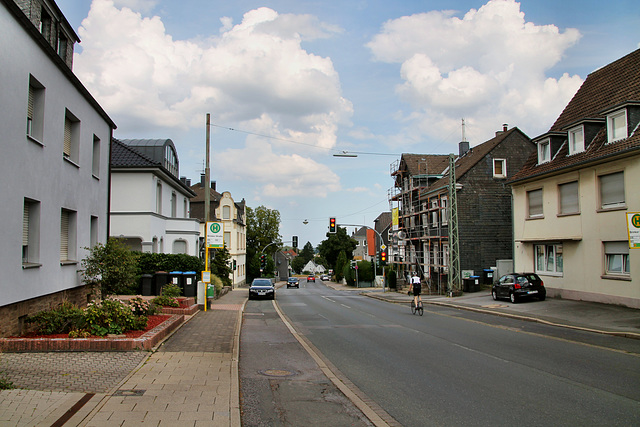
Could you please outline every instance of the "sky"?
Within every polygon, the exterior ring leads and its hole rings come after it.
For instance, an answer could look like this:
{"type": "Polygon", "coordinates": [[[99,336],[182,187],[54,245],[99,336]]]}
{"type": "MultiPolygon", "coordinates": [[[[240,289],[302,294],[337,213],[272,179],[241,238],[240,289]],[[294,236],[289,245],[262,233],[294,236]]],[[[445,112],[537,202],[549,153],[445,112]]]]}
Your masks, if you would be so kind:
{"type": "Polygon", "coordinates": [[[383,211],[389,211],[388,190],[394,185],[389,172],[402,153],[457,154],[465,119],[465,136],[472,147],[491,139],[504,123],[518,128],[532,138],[546,132],[589,73],[640,48],[640,13],[634,0],[520,0],[400,0],[231,0],[56,0],[59,7],[82,41],[75,47],[74,72],[118,126],[114,138],[171,138],[177,148],[181,175],[198,182],[205,165],[206,113],[211,115],[211,175],[219,192],[229,191],[236,202],[244,199],[249,207],[263,206],[280,211],[282,240],[288,244],[296,234],[301,247],[308,241],[315,247],[325,238],[330,217],[337,217],[337,224],[372,225],[383,211]],[[358,157],[335,157],[345,151],[358,157]]]}

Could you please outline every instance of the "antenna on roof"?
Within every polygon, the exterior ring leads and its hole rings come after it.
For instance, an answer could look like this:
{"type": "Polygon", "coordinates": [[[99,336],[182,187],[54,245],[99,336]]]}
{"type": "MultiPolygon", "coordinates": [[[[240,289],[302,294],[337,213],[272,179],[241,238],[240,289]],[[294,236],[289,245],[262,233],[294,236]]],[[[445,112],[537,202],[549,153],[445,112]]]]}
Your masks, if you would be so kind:
{"type": "Polygon", "coordinates": [[[461,123],[462,131],[462,142],[467,142],[465,132],[465,119],[463,118],[461,119],[462,125],[461,123]]]}

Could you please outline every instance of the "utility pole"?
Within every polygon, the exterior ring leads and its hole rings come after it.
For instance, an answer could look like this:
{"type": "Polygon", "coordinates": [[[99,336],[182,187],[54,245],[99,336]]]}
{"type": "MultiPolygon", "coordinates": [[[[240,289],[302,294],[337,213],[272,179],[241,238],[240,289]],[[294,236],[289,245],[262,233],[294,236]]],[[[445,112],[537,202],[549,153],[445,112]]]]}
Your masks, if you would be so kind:
{"type": "Polygon", "coordinates": [[[457,201],[456,186],[455,161],[455,157],[452,152],[449,157],[449,200],[450,204],[449,209],[449,234],[450,256],[448,279],[448,288],[450,296],[459,295],[461,288],[460,261],[458,229],[457,201]]]}
{"type": "Polygon", "coordinates": [[[209,188],[210,184],[210,113],[206,113],[206,145],[205,168],[204,197],[204,217],[205,226],[204,224],[205,234],[205,271],[210,271],[209,266],[209,249],[207,241],[206,243],[207,229],[207,222],[209,221],[210,209],[210,192],[209,188]]]}

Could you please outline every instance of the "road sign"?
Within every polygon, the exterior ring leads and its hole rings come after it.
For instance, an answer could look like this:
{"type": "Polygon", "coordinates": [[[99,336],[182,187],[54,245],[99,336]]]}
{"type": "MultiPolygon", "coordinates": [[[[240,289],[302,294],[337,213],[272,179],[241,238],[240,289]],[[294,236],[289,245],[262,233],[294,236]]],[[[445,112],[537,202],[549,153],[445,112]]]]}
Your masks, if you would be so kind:
{"type": "Polygon", "coordinates": [[[206,243],[208,248],[220,249],[224,247],[224,236],[223,223],[219,222],[207,222],[206,237],[206,243]]]}
{"type": "Polygon", "coordinates": [[[629,248],[632,249],[636,248],[640,249],[640,212],[627,212],[627,221],[629,241],[629,248]]]}
{"type": "Polygon", "coordinates": [[[207,283],[211,283],[211,277],[210,272],[206,271],[202,271],[202,282],[207,283]]]}
{"type": "Polygon", "coordinates": [[[386,245],[382,244],[380,247],[380,249],[384,251],[384,249],[385,251],[387,247],[386,246],[386,245]]]}

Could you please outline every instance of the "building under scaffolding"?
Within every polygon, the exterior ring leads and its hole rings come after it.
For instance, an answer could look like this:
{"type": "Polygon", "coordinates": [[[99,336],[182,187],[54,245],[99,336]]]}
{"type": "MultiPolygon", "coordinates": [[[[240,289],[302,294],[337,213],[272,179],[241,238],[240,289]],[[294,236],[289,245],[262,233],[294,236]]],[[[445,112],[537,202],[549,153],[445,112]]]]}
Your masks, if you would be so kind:
{"type": "MultiPolygon", "coordinates": [[[[481,275],[484,270],[496,265],[496,259],[512,259],[511,189],[504,183],[520,169],[535,146],[526,135],[516,128],[507,131],[506,126],[495,137],[470,149],[468,141],[460,143],[459,152],[455,159],[457,205],[459,253],[460,270],[467,275],[481,275]]],[[[389,261],[396,265],[399,286],[403,286],[411,272],[418,272],[429,286],[423,288],[424,292],[444,294],[447,290],[450,261],[449,223],[450,213],[449,155],[403,154],[400,159],[393,162],[390,167],[390,173],[395,185],[389,190],[388,198],[391,210],[398,209],[397,224],[393,224],[392,255],[389,261]]]]}

